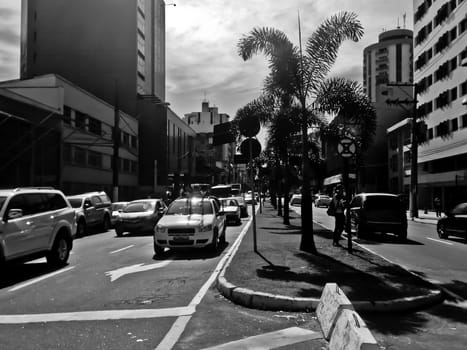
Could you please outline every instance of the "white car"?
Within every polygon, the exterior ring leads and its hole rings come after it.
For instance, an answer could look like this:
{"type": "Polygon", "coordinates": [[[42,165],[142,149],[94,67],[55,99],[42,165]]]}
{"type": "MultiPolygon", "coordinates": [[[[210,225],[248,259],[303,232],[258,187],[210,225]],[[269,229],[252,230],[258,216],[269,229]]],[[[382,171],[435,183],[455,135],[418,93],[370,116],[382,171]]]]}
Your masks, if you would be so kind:
{"type": "Polygon", "coordinates": [[[289,203],[290,206],[301,206],[302,195],[300,194],[294,194],[291,199],[289,203]]]}
{"type": "Polygon", "coordinates": [[[162,254],[165,248],[178,248],[185,247],[202,248],[206,247],[214,252],[218,251],[220,244],[224,243],[226,239],[226,220],[225,215],[221,212],[218,199],[210,197],[193,197],[189,198],[179,198],[172,202],[168,208],[165,214],[159,221],[155,227],[154,232],[154,251],[156,255],[162,254]]]}
{"type": "Polygon", "coordinates": [[[241,223],[241,210],[238,201],[234,198],[222,198],[220,199],[221,203],[221,210],[225,215],[227,223],[228,222],[233,222],[238,225],[242,224],[241,223]]]}

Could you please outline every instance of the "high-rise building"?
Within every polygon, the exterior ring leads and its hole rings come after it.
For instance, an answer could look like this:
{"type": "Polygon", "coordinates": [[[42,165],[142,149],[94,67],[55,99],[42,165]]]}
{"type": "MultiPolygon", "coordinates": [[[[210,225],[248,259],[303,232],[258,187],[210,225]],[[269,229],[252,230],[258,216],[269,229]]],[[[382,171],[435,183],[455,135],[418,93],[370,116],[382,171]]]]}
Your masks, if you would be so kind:
{"type": "Polygon", "coordinates": [[[151,193],[166,185],[168,176],[167,129],[168,112],[165,98],[165,2],[161,0],[88,0],[71,1],[53,0],[22,0],[21,45],[21,78],[25,79],[40,75],[53,73],[61,76],[138,119],[139,125],[139,183],[142,194],[151,193]]]}
{"type": "Polygon", "coordinates": [[[363,82],[364,90],[372,102],[377,102],[378,94],[377,87],[383,84],[392,83],[404,83],[413,81],[412,54],[413,56],[413,33],[410,29],[397,29],[385,31],[379,34],[378,42],[369,46],[364,49],[363,78],[363,82]]]}
{"type": "Polygon", "coordinates": [[[467,197],[467,106],[462,102],[467,96],[467,69],[466,65],[467,51],[467,0],[414,0],[414,79],[417,86],[417,117],[425,120],[427,127],[427,141],[419,145],[418,162],[418,174],[419,202],[421,207],[433,207],[433,198],[440,197],[444,208],[446,209],[467,197]]]}

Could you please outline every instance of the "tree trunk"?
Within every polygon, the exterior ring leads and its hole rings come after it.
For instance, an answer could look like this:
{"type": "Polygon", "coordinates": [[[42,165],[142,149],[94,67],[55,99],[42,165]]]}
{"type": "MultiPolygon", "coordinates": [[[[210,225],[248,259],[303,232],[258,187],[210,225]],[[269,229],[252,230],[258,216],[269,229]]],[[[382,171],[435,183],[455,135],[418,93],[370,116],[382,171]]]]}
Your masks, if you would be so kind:
{"type": "Polygon", "coordinates": [[[290,186],[289,169],[288,160],[286,155],[285,160],[285,164],[284,185],[284,192],[283,190],[284,198],[284,208],[283,223],[286,225],[290,225],[289,206],[289,192],[290,186]]]}

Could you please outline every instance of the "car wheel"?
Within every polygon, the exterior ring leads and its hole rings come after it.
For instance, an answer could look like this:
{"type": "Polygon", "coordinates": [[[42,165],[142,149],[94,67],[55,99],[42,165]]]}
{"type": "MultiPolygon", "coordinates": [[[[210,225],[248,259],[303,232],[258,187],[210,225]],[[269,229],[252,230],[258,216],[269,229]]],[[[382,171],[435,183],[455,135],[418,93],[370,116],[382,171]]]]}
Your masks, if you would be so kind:
{"type": "Polygon", "coordinates": [[[442,223],[438,223],[437,228],[437,230],[439,238],[443,238],[443,239],[448,237],[448,235],[446,229],[445,224],[442,223]]]}
{"type": "Polygon", "coordinates": [[[110,220],[108,216],[106,215],[105,214],[104,219],[102,224],[102,228],[104,232],[107,232],[110,228],[110,220]]]}
{"type": "Polygon", "coordinates": [[[81,237],[85,235],[86,230],[86,226],[85,221],[81,219],[80,221],[79,219],[77,226],[76,235],[77,237],[81,237]]]}
{"type": "Polygon", "coordinates": [[[154,242],[154,252],[156,256],[159,256],[163,254],[165,250],[166,249],[158,245],[154,242]]]}
{"type": "Polygon", "coordinates": [[[219,239],[219,243],[221,244],[225,244],[226,242],[226,225],[224,225],[223,231],[219,239]]]}
{"type": "Polygon", "coordinates": [[[69,257],[70,249],[70,245],[68,241],[63,234],[59,234],[56,238],[52,247],[52,250],[48,253],[46,257],[49,264],[55,266],[64,266],[67,262],[69,257]]]}
{"type": "Polygon", "coordinates": [[[217,253],[219,246],[219,236],[217,231],[214,231],[213,239],[212,242],[209,247],[209,250],[214,253],[217,253]]]}
{"type": "Polygon", "coordinates": [[[118,227],[116,227],[115,230],[117,237],[122,237],[124,232],[122,228],[118,227]]]}

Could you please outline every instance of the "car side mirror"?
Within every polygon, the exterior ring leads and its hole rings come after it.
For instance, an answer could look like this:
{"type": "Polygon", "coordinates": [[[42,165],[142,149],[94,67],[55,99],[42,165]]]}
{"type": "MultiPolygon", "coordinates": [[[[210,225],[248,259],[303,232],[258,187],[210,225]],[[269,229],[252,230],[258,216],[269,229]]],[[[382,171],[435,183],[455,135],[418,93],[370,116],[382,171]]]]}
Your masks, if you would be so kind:
{"type": "Polygon", "coordinates": [[[10,220],[22,217],[23,216],[23,212],[22,209],[10,209],[8,212],[7,216],[7,220],[10,220]]]}

